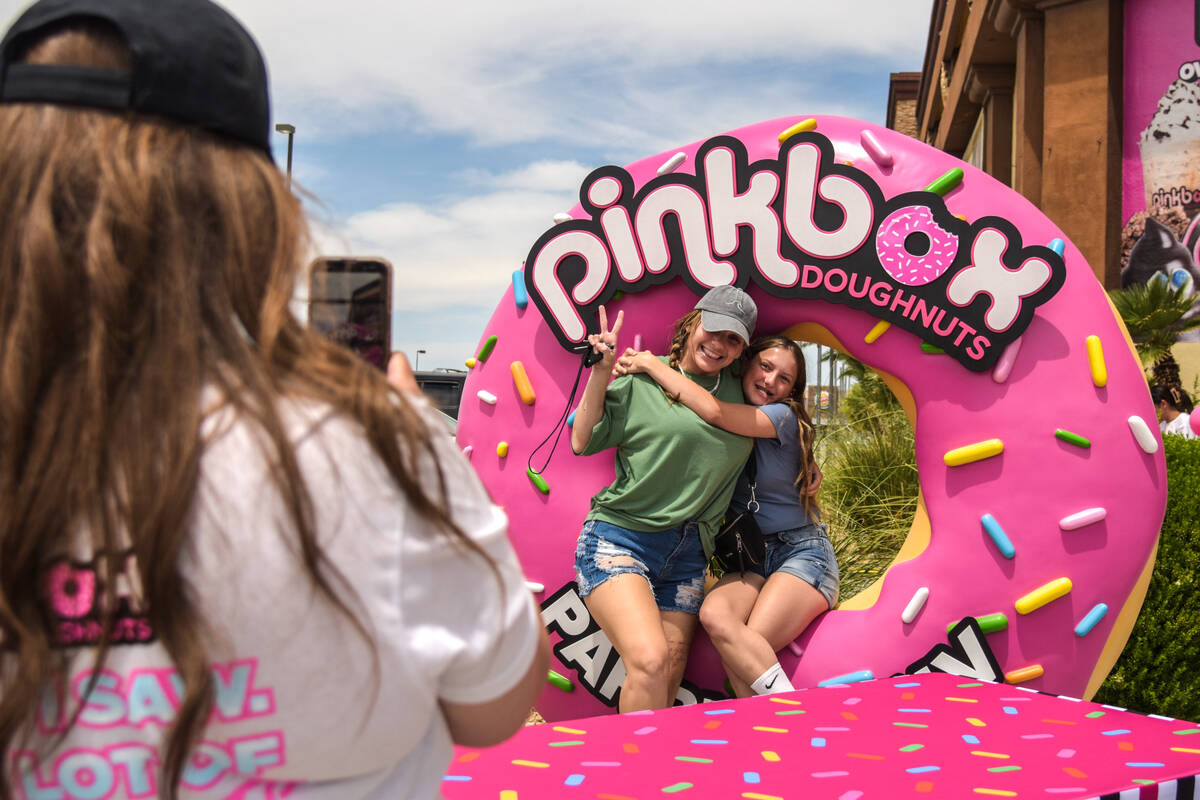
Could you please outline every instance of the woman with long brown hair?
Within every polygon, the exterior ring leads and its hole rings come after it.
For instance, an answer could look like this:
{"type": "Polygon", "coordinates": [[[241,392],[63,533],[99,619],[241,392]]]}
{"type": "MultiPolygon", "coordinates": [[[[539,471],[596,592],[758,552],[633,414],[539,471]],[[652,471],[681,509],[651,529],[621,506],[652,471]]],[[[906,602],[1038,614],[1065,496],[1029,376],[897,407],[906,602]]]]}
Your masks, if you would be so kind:
{"type": "Polygon", "coordinates": [[[0,44],[0,633],[0,797],[239,797],[285,785],[293,798],[436,797],[453,742],[493,744],[517,729],[546,676],[547,643],[506,535],[506,520],[421,400],[390,387],[381,373],[306,329],[288,311],[308,241],[301,208],[269,154],[270,125],[265,67],[253,39],[230,15],[207,0],[41,0],[19,17],[0,44]]]}
{"type": "Polygon", "coordinates": [[[765,336],[754,341],[746,352],[741,379],[746,404],[724,402],[689,385],[648,352],[626,351],[615,368],[618,374],[646,373],[705,421],[726,431],[754,438],[753,472],[749,465],[740,477],[729,509],[732,516],[751,510],[764,535],[766,555],[762,563],[750,565],[745,572],[726,571],[706,595],[698,617],[721,656],[736,696],[790,691],[792,687],[776,657],[776,652],[800,635],[816,617],[836,604],[840,580],[836,557],[814,503],[815,486],[820,484],[813,456],[814,428],[803,403],[806,378],[804,354],[795,342],[784,336],[765,336]]]}

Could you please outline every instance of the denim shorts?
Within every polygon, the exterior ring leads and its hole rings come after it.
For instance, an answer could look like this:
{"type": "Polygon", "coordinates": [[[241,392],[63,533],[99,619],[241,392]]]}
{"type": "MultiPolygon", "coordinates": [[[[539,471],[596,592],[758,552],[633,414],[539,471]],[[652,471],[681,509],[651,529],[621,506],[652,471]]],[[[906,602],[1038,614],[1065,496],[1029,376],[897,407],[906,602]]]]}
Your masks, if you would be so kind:
{"type": "Polygon", "coordinates": [[[800,528],[765,534],[766,556],[763,564],[752,566],[751,570],[764,577],[780,571],[796,576],[818,590],[833,608],[837,601],[840,576],[835,554],[824,525],[810,524],[800,528]]]}
{"type": "Polygon", "coordinates": [[[578,539],[575,557],[575,575],[580,595],[585,598],[599,585],[616,575],[628,573],[641,575],[647,580],[660,610],[697,614],[704,597],[706,563],[697,523],[689,522],[666,531],[652,532],[633,531],[599,520],[586,520],[578,539]]]}

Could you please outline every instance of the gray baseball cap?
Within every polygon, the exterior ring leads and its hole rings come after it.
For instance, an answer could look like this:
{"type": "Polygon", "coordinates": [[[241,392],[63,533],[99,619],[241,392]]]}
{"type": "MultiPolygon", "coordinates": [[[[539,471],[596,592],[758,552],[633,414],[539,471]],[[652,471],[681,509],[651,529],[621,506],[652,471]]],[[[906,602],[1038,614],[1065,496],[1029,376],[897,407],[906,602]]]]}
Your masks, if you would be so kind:
{"type": "Polygon", "coordinates": [[[697,302],[694,308],[701,311],[701,325],[709,332],[729,331],[739,335],[748,345],[757,321],[757,306],[745,291],[732,286],[726,285],[712,288],[697,302]]]}

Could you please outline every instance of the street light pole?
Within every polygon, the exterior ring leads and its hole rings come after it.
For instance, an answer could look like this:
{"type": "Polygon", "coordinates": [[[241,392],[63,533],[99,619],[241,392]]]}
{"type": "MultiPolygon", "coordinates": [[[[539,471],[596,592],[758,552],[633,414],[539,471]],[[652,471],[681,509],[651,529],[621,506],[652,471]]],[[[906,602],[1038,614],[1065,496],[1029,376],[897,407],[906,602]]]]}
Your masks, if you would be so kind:
{"type": "Polygon", "coordinates": [[[293,151],[293,139],[295,132],[294,124],[280,123],[275,126],[276,131],[287,135],[288,139],[287,158],[286,170],[288,187],[291,188],[292,155],[293,151]]]}
{"type": "Polygon", "coordinates": [[[427,351],[423,349],[418,349],[416,352],[416,360],[414,368],[414,372],[419,370],[419,360],[421,355],[426,353],[427,351]]]}

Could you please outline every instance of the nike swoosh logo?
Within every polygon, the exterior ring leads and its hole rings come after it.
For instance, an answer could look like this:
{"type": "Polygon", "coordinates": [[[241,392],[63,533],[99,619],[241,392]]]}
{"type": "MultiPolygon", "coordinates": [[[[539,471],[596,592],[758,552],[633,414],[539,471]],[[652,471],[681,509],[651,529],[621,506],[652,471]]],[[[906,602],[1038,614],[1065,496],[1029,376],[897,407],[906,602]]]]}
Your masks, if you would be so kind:
{"type": "Polygon", "coordinates": [[[773,676],[770,682],[764,685],[764,688],[768,690],[772,688],[778,677],[778,675],[773,676]]]}

